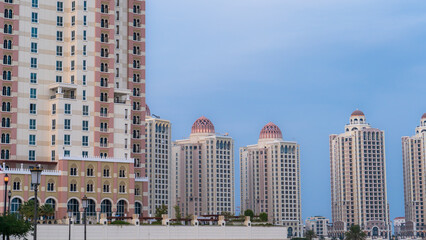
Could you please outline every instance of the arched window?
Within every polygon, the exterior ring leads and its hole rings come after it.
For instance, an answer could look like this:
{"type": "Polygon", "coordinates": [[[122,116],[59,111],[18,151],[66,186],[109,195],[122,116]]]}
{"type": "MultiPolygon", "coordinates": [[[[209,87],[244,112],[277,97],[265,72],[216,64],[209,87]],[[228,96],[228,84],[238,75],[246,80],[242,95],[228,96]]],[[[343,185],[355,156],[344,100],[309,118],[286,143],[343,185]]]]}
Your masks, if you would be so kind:
{"type": "Polygon", "coordinates": [[[73,218],[75,219],[76,223],[79,223],[80,221],[79,202],[75,199],[70,199],[67,204],[67,210],[68,212],[72,212],[73,218]]]}
{"type": "Polygon", "coordinates": [[[292,227],[289,227],[288,230],[288,237],[292,237],[293,235],[293,231],[292,227]]]}
{"type": "Polygon", "coordinates": [[[103,170],[103,177],[110,177],[110,169],[107,165],[103,170]]]}
{"type": "Polygon", "coordinates": [[[46,200],[46,205],[47,205],[51,206],[54,211],[53,215],[52,216],[48,216],[47,219],[55,219],[56,205],[56,201],[52,198],[50,198],[46,200]]]}
{"type": "Polygon", "coordinates": [[[110,217],[112,214],[112,205],[110,200],[109,200],[106,199],[101,202],[101,213],[103,213],[107,215],[107,217],[110,217]]]}
{"type": "Polygon", "coordinates": [[[372,232],[372,236],[379,236],[379,231],[378,227],[373,227],[372,232]]]}
{"type": "Polygon", "coordinates": [[[141,215],[141,211],[142,207],[141,203],[137,202],[135,202],[135,214],[137,214],[141,215]]]}
{"type": "Polygon", "coordinates": [[[119,216],[124,216],[125,213],[127,209],[127,204],[124,200],[120,200],[117,204],[117,210],[116,215],[119,216]]]}
{"type": "Polygon", "coordinates": [[[86,212],[87,214],[87,216],[96,216],[96,204],[94,200],[92,199],[88,199],[88,203],[86,212]]]}
{"type": "Polygon", "coordinates": [[[19,213],[19,209],[22,204],[22,200],[18,198],[13,198],[11,201],[10,212],[13,214],[15,214],[19,213]]]}
{"type": "Polygon", "coordinates": [[[126,186],[124,182],[121,182],[119,186],[119,193],[126,193],[126,186]]]}

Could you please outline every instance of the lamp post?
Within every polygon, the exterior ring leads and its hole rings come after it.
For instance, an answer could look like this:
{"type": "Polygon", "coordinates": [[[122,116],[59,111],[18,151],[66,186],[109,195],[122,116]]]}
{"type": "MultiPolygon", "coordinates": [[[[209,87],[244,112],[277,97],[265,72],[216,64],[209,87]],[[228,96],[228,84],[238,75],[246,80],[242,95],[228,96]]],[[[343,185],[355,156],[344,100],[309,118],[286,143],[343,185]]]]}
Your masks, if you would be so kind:
{"type": "Polygon", "coordinates": [[[7,174],[4,177],[5,188],[4,195],[4,210],[3,215],[6,215],[7,205],[7,188],[9,180],[9,178],[7,174]]]}
{"type": "Polygon", "coordinates": [[[87,218],[87,211],[88,203],[88,199],[86,195],[84,195],[84,197],[82,199],[82,203],[84,211],[84,240],[86,240],[87,235],[86,234],[87,218]]]}
{"type": "Polygon", "coordinates": [[[11,190],[9,190],[8,195],[8,214],[10,214],[11,204],[11,200],[12,194],[11,190]]]}
{"type": "Polygon", "coordinates": [[[41,174],[43,170],[39,167],[32,167],[31,169],[30,167],[31,177],[31,183],[34,187],[34,198],[35,202],[34,213],[34,240],[37,240],[37,219],[38,201],[37,197],[38,185],[40,184],[41,180],[41,174]]]}
{"type": "MultiPolygon", "coordinates": [[[[6,215],[7,203],[7,187],[9,180],[9,178],[7,174],[4,177],[5,188],[4,195],[4,211],[3,213],[4,217],[6,215]]],[[[3,240],[7,239],[6,238],[6,236],[4,233],[3,235],[3,240]]]]}
{"type": "Polygon", "coordinates": [[[71,225],[72,217],[73,213],[71,209],[68,209],[69,226],[69,235],[68,239],[71,240],[71,225]]]}

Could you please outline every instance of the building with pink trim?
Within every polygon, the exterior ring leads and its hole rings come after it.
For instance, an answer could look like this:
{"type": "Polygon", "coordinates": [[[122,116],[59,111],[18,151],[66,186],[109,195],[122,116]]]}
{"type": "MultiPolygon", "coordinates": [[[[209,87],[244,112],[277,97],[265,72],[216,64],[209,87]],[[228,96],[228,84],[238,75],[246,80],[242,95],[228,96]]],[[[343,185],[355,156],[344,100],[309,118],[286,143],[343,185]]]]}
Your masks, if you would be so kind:
{"type": "Polygon", "coordinates": [[[330,135],[330,168],[332,220],[333,224],[329,231],[329,235],[336,238],[343,237],[345,232],[353,225],[359,225],[369,238],[389,238],[391,233],[391,222],[389,216],[389,206],[387,198],[386,175],[385,140],[384,131],[372,127],[367,123],[365,115],[362,111],[356,110],[350,116],[349,123],[345,127],[344,133],[330,135]]]}
{"type": "MultiPolygon", "coordinates": [[[[234,194],[234,140],[227,134],[219,134],[215,132],[215,128],[212,122],[203,115],[193,123],[189,139],[178,140],[173,143],[172,150],[170,178],[171,188],[171,205],[180,207],[182,216],[195,215],[221,214],[223,212],[227,212],[234,213],[235,209],[234,194]]],[[[174,211],[170,214],[174,216],[174,211]]]]}
{"type": "Polygon", "coordinates": [[[300,177],[300,146],[295,142],[287,141],[283,140],[282,133],[278,126],[271,122],[263,127],[260,133],[258,143],[240,148],[241,192],[241,212],[250,209],[254,211],[255,215],[262,213],[268,213],[268,222],[278,225],[282,225],[288,228],[288,237],[303,237],[303,231],[301,212],[300,177]]]}
{"type": "MultiPolygon", "coordinates": [[[[3,29],[0,34],[2,46],[0,50],[3,60],[0,66],[2,72],[0,101],[2,105],[1,113],[0,174],[1,179],[7,173],[12,181],[9,186],[12,191],[12,211],[16,211],[19,205],[33,196],[28,176],[28,167],[41,165],[44,169],[39,201],[55,207],[55,218],[64,218],[67,208],[75,212],[75,218],[82,209],[80,199],[85,195],[89,196],[92,215],[103,212],[109,215],[130,215],[134,213],[148,215],[148,184],[145,167],[145,0],[90,0],[72,1],[4,0],[0,4],[5,13],[0,18],[3,29]]],[[[3,196],[4,188],[3,183],[0,187],[0,195],[3,196]]],[[[3,197],[0,201],[1,212],[4,206],[3,197]]]]}

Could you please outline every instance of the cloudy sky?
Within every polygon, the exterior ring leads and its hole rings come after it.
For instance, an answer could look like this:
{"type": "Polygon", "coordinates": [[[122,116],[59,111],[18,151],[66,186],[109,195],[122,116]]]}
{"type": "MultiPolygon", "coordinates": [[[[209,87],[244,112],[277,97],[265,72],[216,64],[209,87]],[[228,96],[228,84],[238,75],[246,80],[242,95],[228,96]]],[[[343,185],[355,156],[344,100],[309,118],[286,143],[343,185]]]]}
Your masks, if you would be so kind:
{"type": "Polygon", "coordinates": [[[240,202],[238,148],[250,144],[256,144],[262,126],[271,121],[280,127],[286,140],[296,141],[301,145],[302,203],[303,219],[314,214],[331,217],[328,134],[341,133],[353,110],[360,109],[366,114],[367,120],[372,126],[384,130],[386,135],[387,179],[391,218],[404,216],[401,144],[401,136],[413,135],[421,116],[426,110],[426,1],[370,1],[364,0],[350,1],[324,0],[295,1],[279,0],[147,0],[147,101],[153,113],[173,122],[173,140],[188,138],[192,123],[203,114],[214,123],[217,132],[230,134],[235,140],[236,191],[235,196],[238,207],[240,202]]]}

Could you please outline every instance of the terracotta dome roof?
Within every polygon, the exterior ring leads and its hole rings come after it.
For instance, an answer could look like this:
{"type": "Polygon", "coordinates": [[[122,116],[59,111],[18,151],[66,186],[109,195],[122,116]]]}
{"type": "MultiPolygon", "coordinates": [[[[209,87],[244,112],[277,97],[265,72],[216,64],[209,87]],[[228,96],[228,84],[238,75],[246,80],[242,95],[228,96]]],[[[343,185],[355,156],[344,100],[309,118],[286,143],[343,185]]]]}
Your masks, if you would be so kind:
{"type": "Polygon", "coordinates": [[[423,114],[421,119],[426,119],[426,113],[423,114]]]}
{"type": "Polygon", "coordinates": [[[191,133],[215,133],[215,131],[214,126],[210,120],[203,116],[196,120],[192,126],[191,133]]]}
{"type": "Polygon", "coordinates": [[[151,116],[151,114],[149,106],[146,104],[146,116],[151,116]]]}
{"type": "Polygon", "coordinates": [[[260,133],[259,139],[274,138],[282,138],[282,133],[278,126],[271,122],[267,123],[262,129],[260,133]]]}
{"type": "Polygon", "coordinates": [[[352,116],[365,116],[363,112],[359,110],[355,110],[351,115],[352,116]]]}

